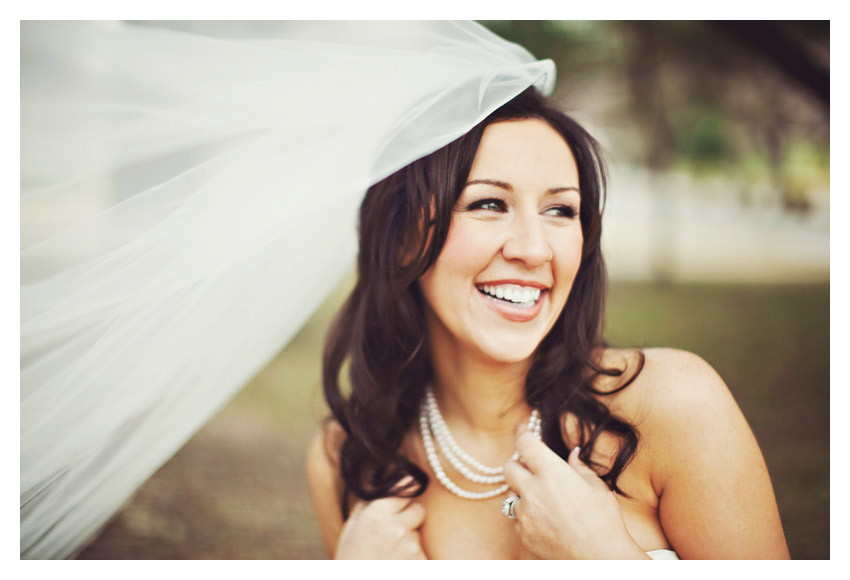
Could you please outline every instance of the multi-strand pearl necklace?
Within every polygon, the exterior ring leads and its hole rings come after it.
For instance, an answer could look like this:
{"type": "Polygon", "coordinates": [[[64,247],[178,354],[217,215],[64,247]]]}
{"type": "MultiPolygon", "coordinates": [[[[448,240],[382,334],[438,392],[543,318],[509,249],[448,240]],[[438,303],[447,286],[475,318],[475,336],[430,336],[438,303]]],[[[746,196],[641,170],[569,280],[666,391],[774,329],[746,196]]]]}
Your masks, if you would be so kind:
{"type": "MultiPolygon", "coordinates": [[[[436,476],[440,483],[457,496],[467,499],[485,499],[497,496],[507,491],[509,487],[505,482],[501,466],[495,467],[485,466],[462,450],[454,440],[440,412],[430,386],[426,390],[426,395],[421,406],[419,419],[422,438],[427,457],[436,476]],[[434,445],[434,439],[442,454],[454,468],[468,480],[478,484],[501,485],[497,488],[482,492],[475,492],[462,489],[448,477],[442,467],[434,445]]],[[[537,439],[541,439],[541,422],[538,410],[534,409],[529,420],[528,427],[537,439]]],[[[515,460],[520,456],[516,451],[510,460],[515,460]]]]}

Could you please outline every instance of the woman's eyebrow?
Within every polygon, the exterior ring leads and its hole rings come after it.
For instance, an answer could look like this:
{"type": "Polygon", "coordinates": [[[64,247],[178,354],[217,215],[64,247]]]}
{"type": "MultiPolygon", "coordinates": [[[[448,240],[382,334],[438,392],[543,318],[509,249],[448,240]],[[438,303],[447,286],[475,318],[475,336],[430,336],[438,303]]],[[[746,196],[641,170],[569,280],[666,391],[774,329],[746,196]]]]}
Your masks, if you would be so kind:
{"type": "MultiPolygon", "coordinates": [[[[469,181],[465,185],[465,187],[478,184],[484,184],[497,187],[513,193],[513,187],[508,183],[501,181],[489,179],[478,179],[469,181]]],[[[553,187],[545,191],[546,195],[550,195],[569,191],[573,191],[580,194],[579,188],[575,186],[567,186],[565,187],[553,187]]]]}
{"type": "Polygon", "coordinates": [[[508,183],[496,180],[488,179],[476,179],[478,180],[473,180],[466,183],[465,188],[471,185],[482,184],[491,185],[505,190],[513,193],[513,187],[508,183]]]}
{"type": "Polygon", "coordinates": [[[547,195],[556,194],[558,193],[572,191],[580,194],[580,189],[576,186],[568,186],[566,187],[557,187],[548,189],[546,192],[547,195]]]}

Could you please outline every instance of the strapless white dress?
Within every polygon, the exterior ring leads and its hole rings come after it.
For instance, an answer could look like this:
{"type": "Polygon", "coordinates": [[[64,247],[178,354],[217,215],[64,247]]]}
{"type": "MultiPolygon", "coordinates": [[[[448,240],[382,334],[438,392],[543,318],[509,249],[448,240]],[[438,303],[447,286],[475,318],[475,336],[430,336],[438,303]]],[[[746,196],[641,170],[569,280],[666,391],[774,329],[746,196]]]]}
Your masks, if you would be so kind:
{"type": "Polygon", "coordinates": [[[660,550],[655,550],[647,552],[647,554],[651,559],[656,560],[680,560],[676,552],[672,550],[662,549],[660,550]]]}

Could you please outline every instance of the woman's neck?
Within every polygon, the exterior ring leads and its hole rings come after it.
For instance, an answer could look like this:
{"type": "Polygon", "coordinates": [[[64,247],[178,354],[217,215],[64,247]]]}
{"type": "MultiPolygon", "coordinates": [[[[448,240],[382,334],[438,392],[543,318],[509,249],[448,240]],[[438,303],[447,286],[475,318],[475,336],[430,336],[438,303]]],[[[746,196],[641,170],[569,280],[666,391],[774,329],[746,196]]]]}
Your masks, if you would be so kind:
{"type": "Polygon", "coordinates": [[[481,435],[512,436],[518,424],[527,420],[531,411],[525,401],[525,379],[531,364],[530,360],[513,363],[500,363],[475,356],[464,349],[436,341],[431,342],[431,355],[434,374],[434,391],[441,412],[449,425],[460,423],[481,435]]]}

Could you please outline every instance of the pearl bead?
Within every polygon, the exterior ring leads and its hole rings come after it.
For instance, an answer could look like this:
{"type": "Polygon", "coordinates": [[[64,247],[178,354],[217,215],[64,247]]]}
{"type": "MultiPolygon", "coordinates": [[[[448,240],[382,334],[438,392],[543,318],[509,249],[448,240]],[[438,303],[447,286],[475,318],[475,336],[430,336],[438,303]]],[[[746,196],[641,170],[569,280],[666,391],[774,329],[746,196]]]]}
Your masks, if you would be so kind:
{"type": "MultiPolygon", "coordinates": [[[[461,488],[446,475],[441,464],[434,445],[434,439],[442,454],[456,470],[468,480],[479,484],[494,485],[505,481],[501,466],[495,467],[485,466],[462,450],[452,436],[438,408],[430,385],[426,390],[426,396],[420,408],[420,430],[427,457],[437,479],[450,491],[456,495],[465,499],[485,499],[497,496],[507,491],[509,487],[506,483],[497,488],[483,492],[472,492],[461,488]]],[[[528,427],[537,439],[541,438],[541,428],[542,422],[539,416],[539,411],[535,408],[530,417],[528,427]]],[[[520,456],[515,452],[510,460],[515,460],[520,456]]]]}

